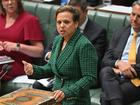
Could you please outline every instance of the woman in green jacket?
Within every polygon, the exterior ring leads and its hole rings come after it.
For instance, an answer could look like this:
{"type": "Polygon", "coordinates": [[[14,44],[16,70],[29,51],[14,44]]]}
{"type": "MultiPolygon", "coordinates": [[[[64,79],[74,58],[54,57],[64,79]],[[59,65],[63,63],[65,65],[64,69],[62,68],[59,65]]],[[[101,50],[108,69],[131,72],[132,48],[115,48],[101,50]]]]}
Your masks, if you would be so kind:
{"type": "Polygon", "coordinates": [[[54,74],[55,76],[55,81],[53,89],[54,91],[54,99],[58,102],[62,102],[62,105],[89,105],[91,104],[90,99],[89,88],[95,81],[97,77],[97,70],[96,72],[97,64],[97,55],[94,47],[86,37],[82,34],[78,28],[79,16],[79,15],[78,11],[74,8],[70,6],[63,6],[65,7],[60,7],[56,12],[56,17],[55,15],[57,30],[60,35],[57,36],[54,41],[53,45],[53,49],[51,53],[51,57],[47,65],[42,66],[32,65],[24,61],[23,61],[25,73],[31,78],[39,79],[48,77],[49,75],[54,74]]]}

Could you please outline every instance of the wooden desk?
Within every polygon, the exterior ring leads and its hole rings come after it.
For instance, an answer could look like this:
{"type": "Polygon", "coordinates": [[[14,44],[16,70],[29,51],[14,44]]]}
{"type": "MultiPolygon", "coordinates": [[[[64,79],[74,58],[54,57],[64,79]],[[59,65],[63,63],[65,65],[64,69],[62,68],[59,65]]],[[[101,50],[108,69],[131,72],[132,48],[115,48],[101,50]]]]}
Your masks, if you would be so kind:
{"type": "Polygon", "coordinates": [[[60,103],[56,103],[51,97],[53,96],[53,93],[49,91],[40,90],[36,89],[28,88],[24,88],[26,89],[20,89],[11,93],[8,94],[1,97],[0,98],[0,105],[61,105],[60,103]]]}

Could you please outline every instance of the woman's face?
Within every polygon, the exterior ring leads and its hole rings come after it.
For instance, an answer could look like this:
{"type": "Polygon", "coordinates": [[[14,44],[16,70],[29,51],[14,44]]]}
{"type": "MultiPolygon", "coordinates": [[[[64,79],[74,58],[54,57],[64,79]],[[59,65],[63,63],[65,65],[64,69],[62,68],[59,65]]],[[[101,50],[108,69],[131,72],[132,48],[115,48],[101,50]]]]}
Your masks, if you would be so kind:
{"type": "Polygon", "coordinates": [[[16,13],[18,5],[17,2],[17,0],[2,0],[2,3],[4,10],[5,8],[6,14],[11,14],[16,13]]]}
{"type": "Polygon", "coordinates": [[[78,26],[78,22],[74,22],[73,19],[73,14],[67,11],[59,13],[58,14],[56,20],[56,24],[58,33],[64,37],[65,38],[70,38],[73,34],[77,28],[78,26]]]}

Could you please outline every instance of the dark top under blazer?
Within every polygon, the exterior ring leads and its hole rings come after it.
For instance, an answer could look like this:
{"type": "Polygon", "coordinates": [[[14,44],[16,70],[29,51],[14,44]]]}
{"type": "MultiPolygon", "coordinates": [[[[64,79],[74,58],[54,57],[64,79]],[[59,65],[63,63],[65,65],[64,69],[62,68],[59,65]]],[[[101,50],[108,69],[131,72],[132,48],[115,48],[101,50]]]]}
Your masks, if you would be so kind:
{"type": "Polygon", "coordinates": [[[97,58],[96,51],[94,47],[89,40],[80,33],[80,30],[77,30],[67,44],[63,51],[61,51],[62,41],[63,43],[63,37],[59,35],[59,36],[56,37],[53,46],[52,53],[51,57],[49,61],[46,65],[42,66],[33,66],[34,70],[34,74],[30,77],[33,78],[46,78],[48,74],[53,73],[55,74],[55,81],[53,89],[55,90],[60,89],[65,93],[65,97],[66,97],[63,101],[63,105],[90,105],[90,101],[89,88],[95,81],[97,77],[97,58]]]}
{"type": "MultiPolygon", "coordinates": [[[[105,67],[103,66],[108,66],[115,67],[115,63],[117,59],[118,60],[122,58],[121,57],[123,53],[125,47],[131,31],[131,27],[130,25],[120,30],[113,34],[112,40],[111,41],[109,45],[109,47],[106,53],[105,52],[105,57],[104,55],[102,66],[105,67]]],[[[136,71],[138,75],[139,78],[140,76],[140,47],[139,45],[138,50],[136,57],[136,65],[133,65],[133,66],[136,71]]]]}

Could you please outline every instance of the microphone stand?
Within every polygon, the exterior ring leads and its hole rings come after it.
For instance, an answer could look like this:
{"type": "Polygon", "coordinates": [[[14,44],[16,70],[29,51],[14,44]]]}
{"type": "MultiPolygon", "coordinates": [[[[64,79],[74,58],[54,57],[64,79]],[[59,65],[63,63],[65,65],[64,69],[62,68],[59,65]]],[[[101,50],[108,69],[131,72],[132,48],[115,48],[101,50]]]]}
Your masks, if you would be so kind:
{"type": "Polygon", "coordinates": [[[0,80],[6,75],[8,71],[6,71],[0,76],[0,80]]]}
{"type": "Polygon", "coordinates": [[[7,74],[7,72],[9,72],[12,69],[12,65],[8,65],[8,64],[6,64],[2,66],[2,71],[0,73],[1,76],[0,76],[0,91],[1,91],[1,81],[2,79],[7,74]],[[4,73],[3,72],[4,72],[4,73]],[[3,73],[3,74],[2,73],[3,73]],[[2,74],[2,75],[1,74],[2,74]]]}
{"type": "Polygon", "coordinates": [[[8,64],[6,64],[2,66],[2,71],[0,73],[3,73],[2,75],[0,76],[0,81],[7,74],[8,71],[10,71],[12,69],[12,65],[8,65],[8,64]],[[3,72],[4,72],[4,73],[3,72]]]}

